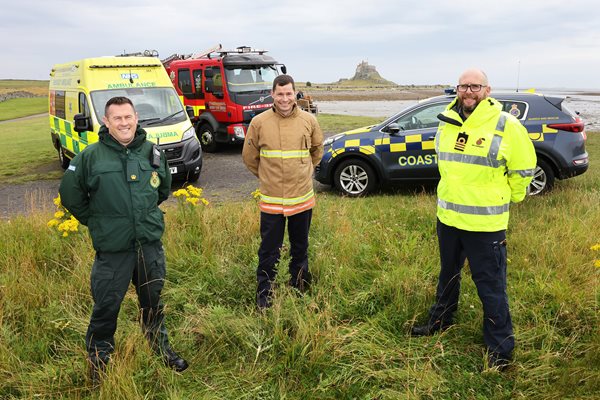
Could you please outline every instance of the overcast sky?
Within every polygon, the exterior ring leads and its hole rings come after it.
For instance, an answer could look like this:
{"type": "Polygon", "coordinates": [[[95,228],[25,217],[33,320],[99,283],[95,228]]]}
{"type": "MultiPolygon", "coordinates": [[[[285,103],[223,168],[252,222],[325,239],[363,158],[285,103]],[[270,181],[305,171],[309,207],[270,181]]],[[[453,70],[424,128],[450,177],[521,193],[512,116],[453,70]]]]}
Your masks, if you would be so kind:
{"type": "Polygon", "coordinates": [[[487,71],[492,87],[513,88],[518,84],[520,88],[600,88],[600,2],[596,0],[478,0],[431,1],[427,0],[345,0],[333,1],[283,0],[275,1],[253,0],[188,1],[174,0],[33,1],[29,0],[2,0],[0,16],[0,79],[47,79],[52,65],[82,58],[156,49],[162,59],[173,53],[194,53],[220,43],[227,49],[243,45],[269,50],[269,54],[288,66],[288,71],[296,80],[323,83],[352,77],[358,64],[364,59],[375,66],[383,77],[399,84],[455,84],[458,76],[466,68],[476,66],[487,71]]]}

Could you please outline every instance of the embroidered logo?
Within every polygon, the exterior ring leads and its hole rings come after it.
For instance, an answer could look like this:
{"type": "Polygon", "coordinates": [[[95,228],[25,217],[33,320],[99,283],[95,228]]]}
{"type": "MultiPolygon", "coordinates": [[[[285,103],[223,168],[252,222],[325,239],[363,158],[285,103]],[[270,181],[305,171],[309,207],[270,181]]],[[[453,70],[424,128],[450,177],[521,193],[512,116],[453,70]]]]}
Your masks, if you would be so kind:
{"type": "Polygon", "coordinates": [[[456,150],[464,152],[465,147],[468,140],[468,134],[459,132],[458,135],[454,148],[456,150]]]}
{"type": "Polygon", "coordinates": [[[480,138],[472,145],[479,148],[483,148],[484,147],[483,144],[484,143],[486,139],[484,138],[480,138]]]}
{"type": "Polygon", "coordinates": [[[510,114],[519,119],[521,112],[518,108],[517,104],[513,104],[512,103],[511,108],[509,111],[510,114]]]}
{"type": "Polygon", "coordinates": [[[155,171],[153,171],[150,180],[150,184],[153,188],[157,189],[160,184],[160,179],[157,172],[155,171]]]}

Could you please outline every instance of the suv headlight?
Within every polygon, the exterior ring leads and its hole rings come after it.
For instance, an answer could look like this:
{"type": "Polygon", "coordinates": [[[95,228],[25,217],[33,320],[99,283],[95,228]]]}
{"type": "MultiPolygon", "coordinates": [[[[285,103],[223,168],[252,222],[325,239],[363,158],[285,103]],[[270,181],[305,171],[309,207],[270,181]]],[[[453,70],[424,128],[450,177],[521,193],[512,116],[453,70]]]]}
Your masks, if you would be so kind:
{"type": "Polygon", "coordinates": [[[193,127],[191,127],[185,131],[183,135],[182,140],[183,141],[193,138],[195,135],[195,131],[193,127]]]}
{"type": "Polygon", "coordinates": [[[344,132],[339,134],[335,135],[328,138],[323,141],[324,146],[328,146],[332,144],[332,143],[345,136],[344,132]]]}

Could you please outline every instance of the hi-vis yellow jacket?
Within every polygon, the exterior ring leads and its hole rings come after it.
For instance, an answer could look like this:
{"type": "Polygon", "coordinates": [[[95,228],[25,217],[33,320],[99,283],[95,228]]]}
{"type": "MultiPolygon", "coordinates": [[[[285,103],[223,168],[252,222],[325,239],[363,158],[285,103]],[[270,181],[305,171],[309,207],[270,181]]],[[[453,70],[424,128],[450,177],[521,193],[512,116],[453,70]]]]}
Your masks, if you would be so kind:
{"type": "Polygon", "coordinates": [[[309,113],[301,110],[295,104],[291,114],[285,117],[279,113],[275,107],[260,114],[253,118],[248,129],[242,154],[244,163],[251,172],[259,178],[261,195],[260,206],[261,211],[272,214],[293,215],[311,208],[315,205],[315,197],[313,189],[313,176],[314,168],[320,161],[323,154],[323,134],[315,117],[309,113]]]}
{"type": "Polygon", "coordinates": [[[517,119],[502,110],[502,106],[497,100],[488,97],[482,101],[468,118],[464,122],[456,109],[456,98],[438,117],[441,121],[435,139],[435,146],[438,157],[438,165],[441,177],[438,187],[437,217],[442,223],[464,230],[490,232],[504,230],[508,227],[510,202],[518,202],[524,199],[536,165],[536,156],[534,148],[526,130],[517,119]]]}

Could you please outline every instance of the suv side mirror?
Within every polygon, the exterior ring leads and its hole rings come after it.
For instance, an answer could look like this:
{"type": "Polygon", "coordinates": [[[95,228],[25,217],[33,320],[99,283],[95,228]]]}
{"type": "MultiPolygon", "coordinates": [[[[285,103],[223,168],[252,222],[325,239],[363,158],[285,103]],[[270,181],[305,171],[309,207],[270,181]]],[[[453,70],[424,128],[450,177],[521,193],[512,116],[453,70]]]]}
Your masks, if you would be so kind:
{"type": "Polygon", "coordinates": [[[390,123],[392,124],[388,125],[387,130],[392,134],[397,134],[400,130],[400,125],[397,123],[390,123]]]}
{"type": "Polygon", "coordinates": [[[93,126],[92,124],[91,117],[85,115],[80,113],[81,114],[78,114],[74,115],[74,130],[77,132],[93,131],[93,126]]]}

